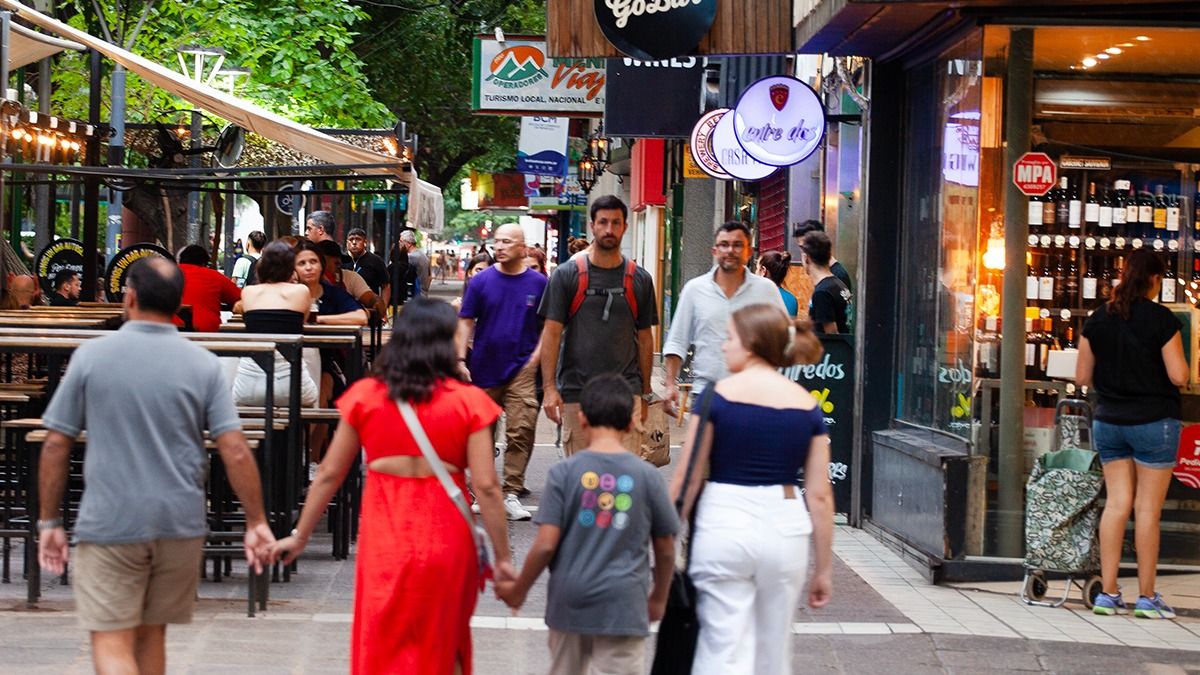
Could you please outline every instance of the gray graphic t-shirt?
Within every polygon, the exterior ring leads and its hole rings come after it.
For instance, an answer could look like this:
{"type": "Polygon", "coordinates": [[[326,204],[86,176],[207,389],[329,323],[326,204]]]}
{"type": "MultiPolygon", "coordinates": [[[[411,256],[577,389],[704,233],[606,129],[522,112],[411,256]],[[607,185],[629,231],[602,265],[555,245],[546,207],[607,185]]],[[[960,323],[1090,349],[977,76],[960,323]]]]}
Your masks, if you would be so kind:
{"type": "Polygon", "coordinates": [[[680,526],[663,478],[650,464],[630,453],[611,454],[584,450],[557,464],[550,471],[535,523],[560,526],[562,534],[555,558],[551,563],[545,623],[552,629],[580,634],[642,636],[648,635],[647,599],[650,585],[649,547],[652,537],[674,535],[680,526]]]}

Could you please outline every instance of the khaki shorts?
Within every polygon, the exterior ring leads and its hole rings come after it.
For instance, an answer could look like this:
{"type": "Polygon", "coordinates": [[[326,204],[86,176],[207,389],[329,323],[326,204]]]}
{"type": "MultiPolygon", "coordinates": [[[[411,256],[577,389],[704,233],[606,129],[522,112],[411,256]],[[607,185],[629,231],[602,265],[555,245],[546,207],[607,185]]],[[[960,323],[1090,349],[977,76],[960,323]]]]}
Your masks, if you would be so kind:
{"type": "Polygon", "coordinates": [[[204,537],[184,539],[168,539],[129,544],[107,545],[81,543],[76,548],[74,593],[81,627],[90,631],[117,631],[141,626],[191,622],[199,576],[204,537]]]}
{"type": "Polygon", "coordinates": [[[646,671],[645,656],[645,637],[635,636],[617,636],[587,635],[563,632],[551,629],[548,634],[551,657],[550,675],[640,675],[646,671]]]}

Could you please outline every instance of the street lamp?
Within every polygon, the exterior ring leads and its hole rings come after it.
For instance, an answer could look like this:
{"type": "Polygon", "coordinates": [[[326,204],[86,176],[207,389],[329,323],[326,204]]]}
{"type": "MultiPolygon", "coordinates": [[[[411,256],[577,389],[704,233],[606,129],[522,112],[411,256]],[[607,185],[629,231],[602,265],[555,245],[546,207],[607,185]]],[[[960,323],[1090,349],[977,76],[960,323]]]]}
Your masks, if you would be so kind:
{"type": "MultiPolygon", "coordinates": [[[[210,84],[220,71],[225,59],[226,53],[224,49],[217,47],[207,47],[196,45],[183,45],[176,50],[181,72],[198,84],[210,84]],[[215,65],[205,78],[206,61],[210,58],[216,58],[215,65]]],[[[200,210],[200,197],[198,192],[190,192],[188,199],[187,243],[198,243],[201,237],[199,218],[200,210]]],[[[193,110],[191,118],[191,149],[198,150],[202,145],[202,119],[199,110],[193,110]]],[[[200,168],[200,158],[198,153],[191,156],[190,167],[200,168]]]]}
{"type": "Polygon", "coordinates": [[[603,120],[601,120],[599,126],[589,137],[589,152],[594,162],[599,173],[603,173],[611,162],[611,144],[610,140],[604,133],[604,127],[603,120]]]}
{"type": "Polygon", "coordinates": [[[577,179],[585,194],[589,194],[594,186],[596,181],[597,175],[595,160],[589,153],[586,152],[580,159],[577,166],[577,179]]]}
{"type": "Polygon", "coordinates": [[[249,77],[252,71],[248,68],[240,67],[223,67],[215,71],[215,77],[221,78],[220,88],[232,95],[235,90],[240,78],[249,77]]]}

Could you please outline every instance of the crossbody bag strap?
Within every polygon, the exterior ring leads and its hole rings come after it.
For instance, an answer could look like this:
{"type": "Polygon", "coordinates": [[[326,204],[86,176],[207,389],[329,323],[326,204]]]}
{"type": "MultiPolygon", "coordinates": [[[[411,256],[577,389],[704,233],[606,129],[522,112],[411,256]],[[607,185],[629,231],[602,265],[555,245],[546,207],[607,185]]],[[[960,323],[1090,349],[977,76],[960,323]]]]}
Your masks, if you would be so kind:
{"type": "Polygon", "coordinates": [[[465,497],[462,491],[450,476],[433,447],[415,411],[407,401],[396,400],[396,404],[399,411],[431,469],[462,516],[474,531],[474,521],[465,497]]]}
{"type": "Polygon", "coordinates": [[[681,515],[695,470],[699,462],[699,457],[706,426],[708,422],[712,399],[714,394],[715,385],[708,385],[702,392],[698,408],[698,422],[692,441],[692,447],[685,473],[683,487],[675,503],[677,514],[681,515]]]}

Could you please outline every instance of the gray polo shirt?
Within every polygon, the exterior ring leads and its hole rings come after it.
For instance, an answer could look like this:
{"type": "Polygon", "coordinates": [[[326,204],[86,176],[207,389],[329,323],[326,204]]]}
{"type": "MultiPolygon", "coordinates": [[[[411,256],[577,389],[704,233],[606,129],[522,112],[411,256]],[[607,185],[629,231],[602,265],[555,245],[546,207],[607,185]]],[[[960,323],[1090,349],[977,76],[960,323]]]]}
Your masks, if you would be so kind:
{"type": "Polygon", "coordinates": [[[715,280],[716,268],[715,264],[708,272],[687,282],[681,292],[663,349],[664,357],[670,355],[686,358],[688,346],[694,344],[695,350],[692,366],[697,392],[708,384],[719,380],[728,374],[721,347],[726,337],[728,322],[733,312],[745,306],[755,304],[772,304],[786,310],[777,287],[771,280],[746,271],[744,280],[732,297],[727,297],[715,280]]]}
{"type": "Polygon", "coordinates": [[[85,342],[72,355],[68,369],[43,416],[44,427],[74,437],[86,428],[88,437],[84,466],[85,486],[74,531],[78,543],[117,544],[204,536],[207,532],[205,486],[208,464],[202,433],[207,429],[213,437],[242,428],[217,356],[179,335],[174,325],[140,321],[125,323],[117,333],[85,342]]]}

